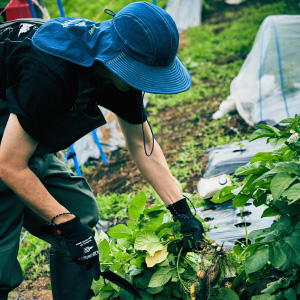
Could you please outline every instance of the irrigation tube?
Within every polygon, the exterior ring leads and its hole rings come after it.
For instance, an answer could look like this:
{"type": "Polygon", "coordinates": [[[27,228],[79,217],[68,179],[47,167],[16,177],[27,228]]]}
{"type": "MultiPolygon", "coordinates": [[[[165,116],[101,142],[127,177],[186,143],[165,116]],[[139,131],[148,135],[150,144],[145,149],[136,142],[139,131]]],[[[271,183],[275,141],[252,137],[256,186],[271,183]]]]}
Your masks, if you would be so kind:
{"type": "Polygon", "coordinates": [[[105,164],[107,163],[107,159],[105,154],[102,148],[101,144],[97,135],[96,130],[93,130],[92,133],[97,146],[100,152],[100,155],[103,162],[105,164]]]}
{"type": "Polygon", "coordinates": [[[72,156],[74,163],[75,168],[77,175],[78,176],[82,176],[81,170],[79,165],[78,161],[74,147],[73,143],[69,148],[71,153],[73,153],[73,158],[72,156]]]}
{"type": "Polygon", "coordinates": [[[65,15],[63,7],[61,0],[57,0],[58,7],[60,12],[61,17],[65,17],[65,15]]]}
{"type": "Polygon", "coordinates": [[[21,245],[24,239],[28,234],[30,232],[26,231],[20,241],[19,245],[21,245]]]}
{"type": "Polygon", "coordinates": [[[33,5],[32,0],[28,0],[29,7],[32,17],[33,18],[37,18],[37,14],[36,16],[35,10],[33,5]]]}
{"type": "Polygon", "coordinates": [[[23,16],[20,4],[20,0],[16,1],[18,2],[19,13],[20,13],[21,18],[23,18],[23,16]]]}

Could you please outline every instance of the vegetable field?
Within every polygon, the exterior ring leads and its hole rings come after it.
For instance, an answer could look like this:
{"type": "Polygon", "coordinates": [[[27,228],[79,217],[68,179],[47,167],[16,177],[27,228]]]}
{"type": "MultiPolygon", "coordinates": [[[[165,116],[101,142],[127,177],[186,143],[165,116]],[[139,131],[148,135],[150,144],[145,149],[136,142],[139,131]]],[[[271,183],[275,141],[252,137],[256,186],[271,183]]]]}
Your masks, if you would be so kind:
{"type": "MultiPolygon", "coordinates": [[[[267,15],[300,13],[299,0],[248,0],[238,5],[228,5],[222,0],[203,0],[202,25],[180,33],[179,56],[192,74],[193,82],[191,89],[181,94],[173,95],[151,95],[147,107],[148,118],[153,128],[153,132],[165,155],[173,175],[178,180],[184,194],[190,198],[196,207],[207,206],[230,201],[242,211],[246,203],[252,198],[255,206],[265,207],[262,217],[276,217],[270,228],[252,231],[249,235],[245,226],[246,243],[237,243],[230,251],[206,237],[196,251],[184,252],[182,246],[183,235],[180,231],[180,223],[174,222],[160,199],[139,173],[125,148],[108,153],[108,164],[104,165],[98,160],[84,167],[84,173],[95,195],[100,208],[100,218],[109,226],[97,236],[102,269],[108,267],[134,284],[145,300],[178,299],[204,300],[209,299],[295,300],[300,298],[300,216],[300,116],[284,120],[282,126],[272,127],[263,125],[258,128],[249,127],[237,113],[227,114],[219,120],[213,120],[211,116],[217,110],[220,103],[229,95],[230,83],[237,74],[251,48],[259,26],[267,15]],[[248,139],[253,140],[265,137],[274,148],[273,152],[256,154],[248,165],[238,168],[232,177],[233,185],[218,192],[210,201],[201,199],[197,193],[196,186],[206,167],[206,152],[210,147],[248,139]]],[[[25,281],[11,295],[10,299],[31,299],[52,300],[47,249],[47,245],[32,236],[26,236],[20,248],[19,259],[24,270],[25,281]]],[[[71,1],[63,0],[66,16],[84,17],[98,21],[110,17],[102,13],[105,7],[117,11],[132,0],[112,1],[103,0],[86,2],[82,0],[71,1]]],[[[94,300],[117,299],[135,300],[134,296],[101,279],[93,284],[94,300]]],[[[60,16],[55,1],[43,0],[52,18],[60,16]]],[[[164,7],[167,1],[159,0],[158,5],[164,7]]],[[[206,232],[210,229],[204,222],[206,232]]]]}

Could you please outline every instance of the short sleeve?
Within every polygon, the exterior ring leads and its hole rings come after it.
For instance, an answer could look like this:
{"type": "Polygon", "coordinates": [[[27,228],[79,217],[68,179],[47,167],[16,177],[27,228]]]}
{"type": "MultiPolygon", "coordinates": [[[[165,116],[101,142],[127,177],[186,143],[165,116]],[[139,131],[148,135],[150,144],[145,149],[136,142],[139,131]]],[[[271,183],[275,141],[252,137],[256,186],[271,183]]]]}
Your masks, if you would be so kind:
{"type": "Polygon", "coordinates": [[[145,109],[143,103],[143,92],[138,90],[133,90],[126,92],[119,91],[112,83],[105,87],[101,92],[97,94],[97,104],[111,111],[121,118],[129,123],[134,124],[140,124],[146,121],[147,117],[145,109]]]}
{"type": "Polygon", "coordinates": [[[47,56],[45,60],[31,59],[23,59],[18,68],[15,76],[10,78],[6,92],[6,97],[8,105],[9,111],[18,115],[19,122],[24,130],[35,139],[39,141],[43,132],[54,118],[68,110],[76,97],[76,89],[72,92],[69,87],[74,85],[74,79],[76,87],[76,79],[72,77],[74,73],[67,70],[70,66],[59,59],[47,56]],[[47,65],[52,62],[51,66],[47,65]]]}

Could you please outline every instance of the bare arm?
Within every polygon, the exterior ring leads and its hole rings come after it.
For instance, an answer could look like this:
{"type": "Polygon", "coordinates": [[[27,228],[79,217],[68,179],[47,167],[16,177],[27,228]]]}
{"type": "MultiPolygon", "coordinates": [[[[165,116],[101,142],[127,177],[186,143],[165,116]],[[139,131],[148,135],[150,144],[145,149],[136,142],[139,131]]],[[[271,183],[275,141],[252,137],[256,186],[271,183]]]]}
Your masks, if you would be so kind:
{"type": "MultiPolygon", "coordinates": [[[[28,168],[28,162],[35,150],[38,143],[25,132],[19,123],[17,116],[11,113],[3,137],[0,148],[0,177],[5,184],[12,190],[13,190],[22,201],[36,213],[43,218],[48,221],[58,214],[69,211],[61,205],[53,198],[33,172],[28,168]]],[[[56,223],[60,223],[75,217],[71,215],[65,215],[56,219],[56,223]]]]}
{"type": "MultiPolygon", "coordinates": [[[[162,151],[158,143],[155,140],[154,150],[151,156],[147,157],[144,151],[143,137],[142,132],[142,125],[134,125],[127,122],[120,118],[118,118],[122,130],[125,137],[126,143],[132,157],[141,173],[150,183],[167,206],[168,205],[175,202],[183,198],[181,191],[170,171],[162,151]]],[[[152,146],[152,137],[150,129],[146,121],[144,125],[147,153],[150,153],[152,146]]]]}

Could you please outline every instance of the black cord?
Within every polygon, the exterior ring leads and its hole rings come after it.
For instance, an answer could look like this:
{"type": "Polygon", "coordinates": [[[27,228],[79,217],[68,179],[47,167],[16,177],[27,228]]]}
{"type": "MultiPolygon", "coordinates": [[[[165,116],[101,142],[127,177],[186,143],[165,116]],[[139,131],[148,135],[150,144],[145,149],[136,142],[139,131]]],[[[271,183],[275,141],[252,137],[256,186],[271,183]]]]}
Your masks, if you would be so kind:
{"type": "Polygon", "coordinates": [[[144,116],[143,111],[144,113],[145,109],[143,102],[144,97],[145,93],[146,92],[142,92],[142,96],[141,103],[143,104],[140,104],[139,98],[138,98],[133,89],[132,93],[136,99],[141,109],[142,117],[142,129],[143,137],[144,149],[146,156],[150,157],[152,154],[154,149],[154,145],[155,141],[153,131],[151,126],[147,118],[147,120],[146,120],[149,126],[152,136],[152,148],[150,154],[147,153],[146,144],[145,134],[144,129],[144,116]]]}
{"type": "Polygon", "coordinates": [[[104,9],[104,12],[107,14],[112,16],[113,17],[116,15],[112,10],[108,9],[104,9]]]}
{"type": "MultiPolygon", "coordinates": [[[[188,217],[177,212],[173,205],[173,204],[168,205],[167,209],[168,208],[170,211],[170,207],[171,208],[174,214],[180,218],[183,219],[187,220],[192,219],[195,217],[196,217],[197,213],[196,209],[194,205],[191,200],[187,197],[183,195],[183,197],[189,201],[191,203],[194,210],[194,214],[192,216],[188,217]]],[[[176,203],[175,201],[174,205],[176,203]]]]}

